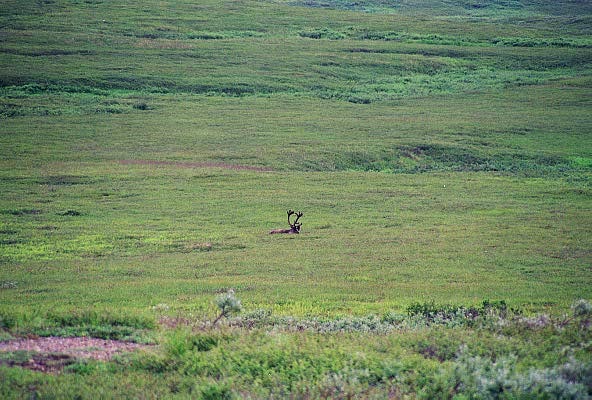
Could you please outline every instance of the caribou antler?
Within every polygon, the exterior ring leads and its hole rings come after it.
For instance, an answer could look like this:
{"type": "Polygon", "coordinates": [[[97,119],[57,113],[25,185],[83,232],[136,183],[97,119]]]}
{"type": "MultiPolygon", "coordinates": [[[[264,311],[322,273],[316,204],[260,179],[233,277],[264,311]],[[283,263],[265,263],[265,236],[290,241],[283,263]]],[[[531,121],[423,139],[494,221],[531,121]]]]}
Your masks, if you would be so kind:
{"type": "Polygon", "coordinates": [[[287,215],[288,223],[291,229],[277,229],[270,231],[270,234],[285,233],[294,234],[298,234],[300,231],[302,223],[298,222],[301,217],[303,216],[303,212],[296,212],[291,209],[287,211],[287,215]],[[296,215],[296,219],[292,223],[291,218],[294,215],[296,215]]]}
{"type": "Polygon", "coordinates": [[[297,233],[299,233],[302,223],[298,223],[298,220],[303,216],[303,212],[294,212],[291,210],[289,210],[288,215],[288,222],[291,228],[292,229],[297,233]],[[290,216],[292,215],[296,215],[296,218],[293,223],[290,223],[290,216]],[[292,211],[292,213],[289,212],[292,211]]]}
{"type": "Polygon", "coordinates": [[[292,225],[292,224],[290,220],[290,217],[296,213],[291,209],[290,208],[287,212],[288,223],[291,227],[292,225]]]}

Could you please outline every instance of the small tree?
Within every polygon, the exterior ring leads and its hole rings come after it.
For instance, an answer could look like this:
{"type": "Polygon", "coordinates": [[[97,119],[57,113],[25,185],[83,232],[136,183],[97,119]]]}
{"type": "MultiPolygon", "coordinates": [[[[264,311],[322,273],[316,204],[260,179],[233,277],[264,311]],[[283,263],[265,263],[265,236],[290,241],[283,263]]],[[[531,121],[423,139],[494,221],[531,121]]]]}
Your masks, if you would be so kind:
{"type": "Polygon", "coordinates": [[[229,289],[226,293],[221,295],[216,298],[216,304],[220,310],[220,313],[212,323],[214,326],[222,317],[227,317],[233,312],[241,312],[242,306],[240,300],[236,298],[235,293],[233,289],[229,289]]]}

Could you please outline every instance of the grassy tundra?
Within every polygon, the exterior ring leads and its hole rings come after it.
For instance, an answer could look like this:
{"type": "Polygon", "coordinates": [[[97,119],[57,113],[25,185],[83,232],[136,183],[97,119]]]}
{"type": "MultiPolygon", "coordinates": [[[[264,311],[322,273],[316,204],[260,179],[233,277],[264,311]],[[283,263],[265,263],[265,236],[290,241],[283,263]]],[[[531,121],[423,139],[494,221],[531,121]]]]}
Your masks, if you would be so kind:
{"type": "Polygon", "coordinates": [[[0,13],[0,339],[89,336],[151,345],[142,350],[106,361],[41,355],[24,350],[0,352],[0,391],[2,398],[110,398],[114,397],[263,398],[586,398],[592,394],[591,320],[592,276],[592,5],[582,1],[403,1],[199,1],[3,0],[0,13]],[[286,209],[304,210],[300,235],[268,235],[272,228],[286,228],[286,209]],[[32,358],[57,373],[30,370],[32,358]]]}

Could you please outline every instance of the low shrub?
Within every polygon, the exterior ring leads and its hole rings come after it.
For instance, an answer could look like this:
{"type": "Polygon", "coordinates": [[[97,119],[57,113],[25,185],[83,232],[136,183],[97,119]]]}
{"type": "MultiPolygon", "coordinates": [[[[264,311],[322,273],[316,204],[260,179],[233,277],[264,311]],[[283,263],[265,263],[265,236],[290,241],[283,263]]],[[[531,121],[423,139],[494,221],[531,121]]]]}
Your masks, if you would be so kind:
{"type": "Polygon", "coordinates": [[[145,111],[145,110],[149,110],[152,108],[145,102],[137,102],[139,103],[135,103],[133,106],[134,109],[145,111]]]}
{"type": "Polygon", "coordinates": [[[514,309],[509,311],[505,300],[495,301],[484,300],[479,307],[469,306],[471,307],[447,305],[437,305],[433,302],[421,303],[414,303],[407,307],[407,313],[409,317],[421,318],[429,325],[433,324],[451,326],[474,325],[478,321],[483,322],[488,319],[504,319],[508,317],[510,312],[513,314],[520,314],[520,310],[514,309]]]}
{"type": "Polygon", "coordinates": [[[224,383],[220,383],[216,382],[217,383],[212,383],[207,385],[201,389],[201,399],[206,400],[229,400],[233,398],[232,392],[228,385],[224,383]]]}
{"type": "Polygon", "coordinates": [[[304,38],[317,39],[324,39],[335,40],[346,39],[346,34],[332,30],[328,28],[323,28],[321,29],[317,29],[302,31],[299,32],[299,35],[304,38]]]}
{"type": "Polygon", "coordinates": [[[179,358],[199,352],[206,352],[213,349],[223,342],[231,340],[232,336],[216,330],[199,331],[195,332],[191,327],[182,327],[169,332],[165,337],[164,345],[167,355],[173,358],[179,358]]]}
{"type": "Polygon", "coordinates": [[[572,359],[561,367],[540,369],[532,368],[522,373],[517,367],[517,357],[511,355],[494,360],[484,357],[472,356],[465,345],[460,350],[456,359],[451,366],[443,367],[435,380],[439,384],[425,389],[421,396],[431,399],[439,393],[448,393],[467,396],[468,398],[493,399],[538,398],[576,399],[585,399],[592,393],[586,385],[589,384],[586,374],[590,372],[592,366],[572,359]]]}
{"type": "Polygon", "coordinates": [[[433,302],[415,303],[407,307],[406,314],[402,314],[390,311],[380,316],[374,315],[331,318],[299,318],[280,316],[273,316],[268,310],[256,310],[228,320],[230,326],[252,329],[260,328],[287,331],[304,331],[322,333],[333,333],[337,332],[348,333],[363,333],[386,334],[394,330],[423,328],[431,326],[461,327],[465,326],[487,328],[495,328],[498,321],[508,321],[521,315],[521,311],[517,309],[511,309],[504,300],[498,301],[485,300],[480,306],[468,306],[438,305],[433,302]]]}
{"type": "Polygon", "coordinates": [[[572,304],[571,308],[573,312],[574,317],[588,317],[592,316],[592,304],[586,300],[582,299],[579,299],[572,304]]]}
{"type": "Polygon", "coordinates": [[[154,319],[139,315],[126,315],[108,312],[100,312],[89,310],[77,310],[70,312],[38,312],[22,313],[0,310],[0,328],[5,330],[12,335],[32,334],[40,336],[59,336],[66,337],[87,336],[104,339],[126,340],[141,343],[154,343],[156,334],[153,330],[156,326],[154,319]]]}

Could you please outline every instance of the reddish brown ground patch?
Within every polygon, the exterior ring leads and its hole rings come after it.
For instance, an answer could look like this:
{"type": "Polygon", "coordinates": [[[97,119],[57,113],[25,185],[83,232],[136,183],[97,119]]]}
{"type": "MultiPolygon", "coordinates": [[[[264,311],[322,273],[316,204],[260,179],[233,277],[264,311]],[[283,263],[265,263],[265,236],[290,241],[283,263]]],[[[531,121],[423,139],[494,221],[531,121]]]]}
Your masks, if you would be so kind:
{"type": "Polygon", "coordinates": [[[62,371],[65,367],[76,362],[75,358],[65,354],[47,354],[38,353],[30,355],[28,359],[2,360],[0,361],[0,365],[7,365],[14,368],[16,366],[36,371],[50,373],[62,371]]]}
{"type": "Polygon", "coordinates": [[[264,172],[271,172],[272,169],[264,167],[260,167],[244,165],[239,165],[224,163],[189,162],[166,161],[148,160],[121,160],[120,163],[126,165],[143,165],[166,166],[172,166],[182,168],[217,168],[235,170],[242,170],[264,172]]]}
{"type": "Polygon", "coordinates": [[[58,371],[80,358],[106,361],[110,360],[117,354],[134,351],[148,346],[135,343],[112,340],[108,340],[84,337],[63,338],[59,337],[42,337],[44,338],[20,339],[0,342],[0,351],[6,352],[25,351],[32,354],[27,360],[2,360],[0,363],[11,366],[19,366],[30,369],[45,372],[53,372],[58,371]]]}

